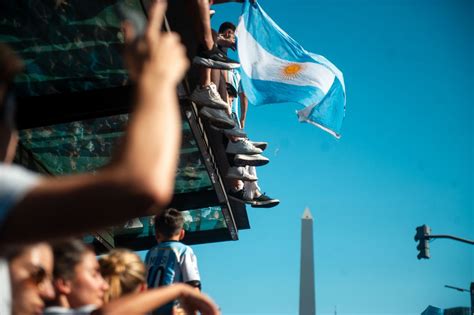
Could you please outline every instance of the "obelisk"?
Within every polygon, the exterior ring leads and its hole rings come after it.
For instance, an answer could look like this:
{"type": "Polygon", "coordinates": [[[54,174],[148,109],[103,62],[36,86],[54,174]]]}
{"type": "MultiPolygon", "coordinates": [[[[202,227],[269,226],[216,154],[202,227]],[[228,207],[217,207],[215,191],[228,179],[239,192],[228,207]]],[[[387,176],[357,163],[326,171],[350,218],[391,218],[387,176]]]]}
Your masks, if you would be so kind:
{"type": "Polygon", "coordinates": [[[300,292],[299,315],[315,315],[316,313],[315,288],[314,275],[314,264],[313,241],[313,218],[308,207],[303,212],[302,221],[301,246],[300,278],[300,292]]]}

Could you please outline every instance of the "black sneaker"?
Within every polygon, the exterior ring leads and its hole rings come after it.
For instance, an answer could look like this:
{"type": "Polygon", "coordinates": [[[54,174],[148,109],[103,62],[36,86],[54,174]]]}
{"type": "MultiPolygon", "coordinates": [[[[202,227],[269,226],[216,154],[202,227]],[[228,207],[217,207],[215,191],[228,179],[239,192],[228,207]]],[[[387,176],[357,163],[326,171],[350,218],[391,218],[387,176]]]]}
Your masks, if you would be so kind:
{"type": "Polygon", "coordinates": [[[208,51],[204,51],[204,50],[199,53],[194,57],[193,62],[195,64],[201,65],[209,68],[229,70],[241,67],[240,66],[239,62],[238,62],[227,57],[225,53],[224,53],[215,46],[212,50],[208,51]]]}
{"type": "Polygon", "coordinates": [[[264,193],[257,197],[252,200],[253,203],[251,205],[256,208],[269,208],[277,206],[280,202],[278,199],[275,199],[268,196],[264,193]]]}
{"type": "Polygon", "coordinates": [[[244,197],[244,189],[243,189],[236,191],[230,190],[227,194],[229,198],[240,203],[242,203],[251,204],[253,207],[253,201],[250,200],[246,200],[244,197]]]}

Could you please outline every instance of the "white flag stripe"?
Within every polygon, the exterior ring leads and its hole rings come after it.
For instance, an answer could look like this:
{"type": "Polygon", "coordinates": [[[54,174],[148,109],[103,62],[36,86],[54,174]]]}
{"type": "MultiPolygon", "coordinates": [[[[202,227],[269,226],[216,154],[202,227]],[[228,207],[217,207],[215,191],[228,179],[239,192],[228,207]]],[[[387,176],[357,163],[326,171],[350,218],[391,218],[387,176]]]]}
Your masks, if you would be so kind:
{"type": "Polygon", "coordinates": [[[335,73],[335,75],[338,79],[341,84],[344,91],[345,93],[345,84],[343,74],[334,64],[323,56],[319,55],[309,52],[307,52],[310,56],[320,63],[324,64],[335,73]]]}
{"type": "Polygon", "coordinates": [[[279,82],[287,84],[303,86],[313,86],[321,89],[324,94],[328,92],[334,82],[335,76],[327,67],[316,63],[306,62],[297,63],[281,59],[267,52],[253,37],[246,29],[242,20],[237,31],[238,41],[244,44],[245,49],[239,50],[239,55],[242,68],[251,79],[256,79],[268,81],[279,82]],[[285,74],[284,69],[292,64],[297,64],[301,68],[295,73],[285,74]]]}

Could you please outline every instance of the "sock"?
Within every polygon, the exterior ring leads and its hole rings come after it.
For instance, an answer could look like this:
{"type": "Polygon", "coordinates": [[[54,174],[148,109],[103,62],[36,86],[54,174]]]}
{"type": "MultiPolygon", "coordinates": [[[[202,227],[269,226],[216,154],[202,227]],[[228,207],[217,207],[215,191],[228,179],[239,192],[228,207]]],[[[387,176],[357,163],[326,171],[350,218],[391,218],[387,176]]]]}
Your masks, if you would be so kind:
{"type": "Polygon", "coordinates": [[[237,184],[232,187],[231,188],[232,191],[235,192],[241,191],[244,187],[242,186],[244,186],[242,181],[239,180],[237,184]]]}

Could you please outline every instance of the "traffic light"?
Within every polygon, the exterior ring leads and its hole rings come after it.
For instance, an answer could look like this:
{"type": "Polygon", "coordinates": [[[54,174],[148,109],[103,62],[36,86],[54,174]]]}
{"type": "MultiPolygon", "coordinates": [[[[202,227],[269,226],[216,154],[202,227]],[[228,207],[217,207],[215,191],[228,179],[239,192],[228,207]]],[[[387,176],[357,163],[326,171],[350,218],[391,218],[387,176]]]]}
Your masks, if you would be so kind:
{"type": "Polygon", "coordinates": [[[414,238],[416,242],[417,241],[418,241],[417,250],[420,252],[417,256],[418,259],[428,259],[430,258],[429,249],[429,238],[431,231],[431,230],[427,225],[423,225],[416,228],[416,234],[414,238]]]}

